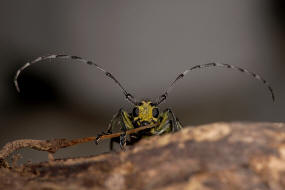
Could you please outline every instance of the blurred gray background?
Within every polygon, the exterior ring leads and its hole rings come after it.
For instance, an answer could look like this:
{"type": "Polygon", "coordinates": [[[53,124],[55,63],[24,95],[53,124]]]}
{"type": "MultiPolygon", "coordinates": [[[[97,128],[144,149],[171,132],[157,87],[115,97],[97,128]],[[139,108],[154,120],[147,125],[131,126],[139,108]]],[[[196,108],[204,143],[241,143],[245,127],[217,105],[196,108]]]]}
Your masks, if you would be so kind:
{"type": "MultiPolygon", "coordinates": [[[[48,60],[28,68],[19,76],[19,82],[22,92],[18,94],[13,85],[13,78],[17,69],[27,62],[43,55],[62,53],[81,56],[90,60],[94,60],[104,68],[114,74],[128,90],[138,98],[154,98],[160,95],[176,77],[180,72],[197,64],[203,64],[213,61],[221,62],[243,67],[260,74],[272,84],[276,94],[276,102],[272,103],[269,92],[263,84],[246,75],[233,70],[218,68],[196,70],[190,73],[181,81],[175,87],[162,108],[171,107],[185,127],[220,121],[261,121],[284,122],[284,93],[285,67],[284,63],[285,29],[284,1],[280,0],[215,0],[176,1],[168,0],[148,0],[140,1],[136,0],[78,1],[73,0],[55,1],[43,1],[35,0],[23,1],[1,0],[0,5],[0,65],[0,146],[11,140],[26,138],[41,139],[64,138],[74,138],[94,136],[105,129],[112,116],[122,107],[129,110],[130,106],[115,83],[94,67],[67,60],[48,60]]],[[[55,158],[93,155],[108,151],[107,141],[98,146],[91,142],[62,150],[55,154],[55,158]]],[[[19,151],[24,154],[23,161],[46,160],[47,153],[29,150],[19,151]]]]}

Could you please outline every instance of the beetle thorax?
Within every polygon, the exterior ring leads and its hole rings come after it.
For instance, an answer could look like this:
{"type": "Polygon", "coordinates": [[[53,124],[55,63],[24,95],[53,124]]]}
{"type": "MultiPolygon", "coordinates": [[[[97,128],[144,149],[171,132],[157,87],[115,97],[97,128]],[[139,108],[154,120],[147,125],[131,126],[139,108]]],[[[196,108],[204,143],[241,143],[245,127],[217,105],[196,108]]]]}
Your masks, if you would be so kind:
{"type": "Polygon", "coordinates": [[[153,123],[157,122],[158,118],[158,109],[155,104],[154,104],[150,101],[141,101],[139,104],[134,107],[133,112],[134,121],[140,126],[143,125],[153,124],[153,123]]]}

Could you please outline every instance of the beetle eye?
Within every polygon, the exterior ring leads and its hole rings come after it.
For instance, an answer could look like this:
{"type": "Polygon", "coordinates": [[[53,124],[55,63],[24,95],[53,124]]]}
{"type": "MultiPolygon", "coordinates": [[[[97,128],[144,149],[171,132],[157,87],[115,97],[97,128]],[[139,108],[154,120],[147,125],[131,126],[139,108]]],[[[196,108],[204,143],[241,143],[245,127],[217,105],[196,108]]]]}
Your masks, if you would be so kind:
{"type": "Polygon", "coordinates": [[[154,118],[158,118],[159,114],[159,109],[158,108],[154,108],[152,111],[152,114],[154,118]]]}
{"type": "Polygon", "coordinates": [[[136,107],[133,108],[133,114],[132,112],[133,116],[133,117],[137,117],[139,114],[139,109],[136,107]]]}

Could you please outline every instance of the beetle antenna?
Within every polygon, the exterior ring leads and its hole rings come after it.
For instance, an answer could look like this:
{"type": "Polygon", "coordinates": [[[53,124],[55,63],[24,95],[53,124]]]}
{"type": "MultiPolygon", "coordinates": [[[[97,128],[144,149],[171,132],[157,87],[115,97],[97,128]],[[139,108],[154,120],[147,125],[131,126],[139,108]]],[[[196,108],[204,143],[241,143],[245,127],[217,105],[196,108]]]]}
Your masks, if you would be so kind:
{"type": "Polygon", "coordinates": [[[194,66],[189,69],[186,70],[182,73],[178,75],[176,79],[172,82],[166,91],[162,95],[158,97],[157,105],[165,101],[169,93],[172,89],[176,82],[183,78],[188,72],[193,70],[196,69],[204,68],[209,67],[223,67],[231,69],[234,69],[247,74],[260,81],[265,85],[266,85],[271,94],[271,96],[274,103],[275,99],[275,96],[272,88],[268,82],[259,75],[250,71],[249,71],[246,69],[238,67],[229,64],[217,63],[213,62],[208,64],[198,65],[194,66]]]}
{"type": "Polygon", "coordinates": [[[91,61],[89,61],[77,56],[73,56],[61,54],[57,55],[51,55],[39,57],[34,60],[30,62],[28,62],[19,69],[18,69],[14,78],[14,83],[16,88],[19,93],[20,91],[20,89],[17,81],[20,74],[23,70],[32,65],[43,60],[50,59],[62,58],[63,59],[70,59],[77,60],[86,64],[94,66],[101,71],[104,72],[105,75],[111,79],[120,87],[124,94],[126,99],[135,105],[136,103],[135,97],[126,91],[126,90],[116,78],[109,72],[108,72],[96,63],[91,61]]]}

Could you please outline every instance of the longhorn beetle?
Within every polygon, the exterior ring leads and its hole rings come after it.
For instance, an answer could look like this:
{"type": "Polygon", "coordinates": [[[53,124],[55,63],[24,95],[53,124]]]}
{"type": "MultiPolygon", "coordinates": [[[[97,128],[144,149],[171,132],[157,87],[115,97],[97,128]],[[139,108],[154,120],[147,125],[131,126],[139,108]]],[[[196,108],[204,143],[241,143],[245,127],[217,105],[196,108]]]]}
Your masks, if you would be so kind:
{"type": "Polygon", "coordinates": [[[167,109],[161,112],[158,107],[161,103],[165,101],[169,93],[172,89],[175,84],[191,71],[197,69],[209,67],[223,67],[231,69],[234,69],[247,74],[260,81],[265,85],[266,85],[271,94],[273,102],[275,99],[273,90],[269,83],[265,80],[259,75],[245,69],[228,64],[219,63],[215,63],[215,62],[199,65],[194,66],[184,71],[183,73],[179,74],[162,95],[161,95],[154,101],[147,100],[137,101],[133,95],[129,93],[113,75],[109,72],[105,70],[95,62],[89,61],[77,56],[63,55],[49,55],[47,56],[39,57],[36,59],[23,65],[20,69],[18,69],[14,78],[14,83],[16,88],[19,93],[20,89],[17,81],[20,74],[23,70],[32,65],[43,60],[60,58],[65,59],[70,59],[77,60],[86,64],[94,66],[101,71],[108,77],[114,81],[121,89],[125,97],[133,106],[132,112],[128,113],[126,110],[121,109],[115,114],[110,122],[106,131],[99,135],[95,141],[97,143],[102,135],[111,134],[114,128],[119,126],[122,133],[119,137],[111,138],[110,149],[114,148],[113,147],[113,142],[119,142],[121,149],[125,149],[126,144],[132,144],[136,142],[142,138],[148,136],[157,135],[161,135],[167,133],[174,132],[182,129],[182,125],[174,114],[171,109],[167,109]],[[127,131],[132,129],[141,127],[148,125],[155,125],[155,127],[140,131],[139,132],[127,135],[127,131]]]}

